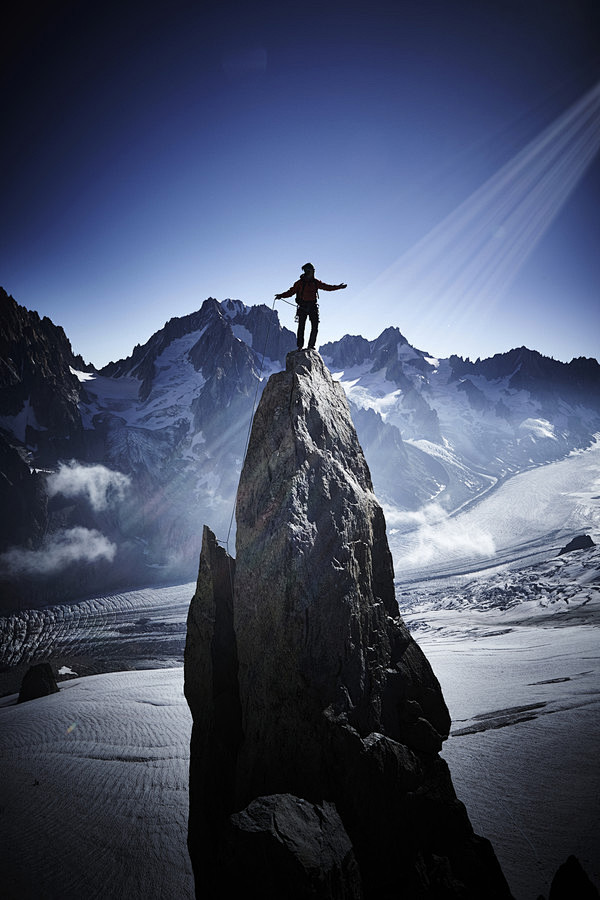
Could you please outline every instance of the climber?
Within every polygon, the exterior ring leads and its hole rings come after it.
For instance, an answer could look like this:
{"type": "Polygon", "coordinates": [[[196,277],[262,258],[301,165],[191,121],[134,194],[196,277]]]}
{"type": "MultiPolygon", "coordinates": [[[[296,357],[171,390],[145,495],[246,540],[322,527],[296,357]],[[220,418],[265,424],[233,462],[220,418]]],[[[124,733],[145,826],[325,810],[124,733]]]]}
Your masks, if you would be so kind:
{"type": "Polygon", "coordinates": [[[307,349],[314,349],[317,335],[319,321],[318,290],[332,291],[346,288],[347,284],[329,285],[315,278],[315,268],[310,262],[302,266],[303,273],[290,289],[285,292],[275,295],[275,299],[282,299],[296,295],[297,313],[296,318],[298,322],[297,339],[297,349],[303,349],[306,318],[309,317],[311,324],[311,330],[307,349]]]}

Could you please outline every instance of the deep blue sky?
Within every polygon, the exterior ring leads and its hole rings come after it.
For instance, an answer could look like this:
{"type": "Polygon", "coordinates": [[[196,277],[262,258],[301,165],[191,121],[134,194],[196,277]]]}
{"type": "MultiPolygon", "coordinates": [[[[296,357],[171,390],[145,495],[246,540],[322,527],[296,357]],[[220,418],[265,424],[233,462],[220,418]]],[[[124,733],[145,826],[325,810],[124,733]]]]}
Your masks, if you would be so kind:
{"type": "MultiPolygon", "coordinates": [[[[600,164],[597,157],[503,297],[473,306],[459,318],[451,299],[431,314],[400,294],[392,272],[405,253],[600,80],[600,4],[595,0],[436,0],[296,3],[78,2],[28,3],[29,17],[3,25],[0,284],[20,303],[63,326],[76,351],[98,366],[128,354],[172,317],[191,313],[209,296],[272,304],[274,294],[289,288],[309,259],[324,281],[349,283],[346,291],[322,296],[321,341],[355,332],[374,339],[387,325],[397,325],[411,342],[435,355],[488,356],[523,344],[559,359],[600,355],[600,202],[600,164]]],[[[283,323],[293,328],[293,308],[277,303],[283,323]]]]}

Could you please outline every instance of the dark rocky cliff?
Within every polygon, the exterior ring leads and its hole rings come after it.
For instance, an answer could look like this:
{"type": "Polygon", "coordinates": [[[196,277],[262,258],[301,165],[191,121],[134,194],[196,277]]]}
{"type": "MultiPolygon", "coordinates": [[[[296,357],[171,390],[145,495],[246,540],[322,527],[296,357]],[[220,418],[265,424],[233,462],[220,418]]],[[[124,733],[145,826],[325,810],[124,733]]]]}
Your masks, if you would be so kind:
{"type": "MultiPolygon", "coordinates": [[[[36,447],[35,467],[39,469],[56,462],[57,457],[82,451],[83,427],[78,407],[79,383],[69,367],[88,368],[81,358],[75,356],[62,328],[19,305],[0,287],[0,511],[0,553],[12,544],[29,547],[38,545],[47,527],[48,515],[44,476],[31,465],[33,455],[28,447],[36,447]],[[4,425],[4,421],[13,421],[16,433],[11,433],[4,425]]],[[[0,594],[5,601],[11,598],[15,586],[4,581],[0,574],[0,594]]]]}
{"type": "Polygon", "coordinates": [[[439,752],[451,723],[436,676],[398,614],[384,520],[341,386],[333,381],[317,352],[289,353],[286,370],[270,378],[256,413],[237,498],[236,566],[205,528],[197,590],[190,608],[185,663],[185,691],[194,719],[191,747],[189,845],[199,896],[223,896],[236,887],[249,897],[510,898],[510,894],[490,844],[474,834],[439,752]]]}
{"type": "Polygon", "coordinates": [[[24,417],[21,440],[39,445],[38,462],[43,465],[64,453],[67,446],[71,453],[81,450],[82,424],[78,406],[80,385],[76,377],[71,373],[70,368],[88,368],[80,357],[75,357],[70,344],[63,330],[49,319],[18,305],[13,298],[0,287],[0,320],[2,327],[0,334],[0,416],[15,416],[23,411],[30,413],[24,417]]]}

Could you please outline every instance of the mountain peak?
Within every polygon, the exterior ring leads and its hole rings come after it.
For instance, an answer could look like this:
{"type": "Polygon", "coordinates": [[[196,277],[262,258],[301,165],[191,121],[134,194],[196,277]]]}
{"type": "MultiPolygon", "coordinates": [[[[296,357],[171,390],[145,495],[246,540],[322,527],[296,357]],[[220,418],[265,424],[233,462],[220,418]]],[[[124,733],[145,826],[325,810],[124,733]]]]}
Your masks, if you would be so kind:
{"type": "Polygon", "coordinates": [[[261,352],[271,359],[281,361],[294,342],[293,334],[280,325],[277,313],[265,306],[247,307],[240,301],[228,299],[222,302],[210,296],[203,303],[199,310],[185,316],[172,318],[143,345],[137,345],[131,356],[114,363],[110,363],[102,369],[101,374],[110,377],[132,376],[141,380],[140,397],[145,400],[149,395],[156,372],[156,360],[173,341],[198,331],[198,345],[188,351],[197,372],[201,371],[206,364],[212,372],[219,354],[238,357],[242,351],[241,342],[246,355],[261,352]],[[216,333],[211,337],[204,334],[211,329],[216,333]],[[236,348],[231,346],[236,342],[241,346],[236,348]],[[208,346],[210,353],[205,352],[208,346]]]}
{"type": "Polygon", "coordinates": [[[82,427],[77,405],[79,394],[79,383],[70,368],[85,366],[80,357],[75,357],[70,343],[62,327],[54,324],[50,319],[19,305],[4,289],[0,288],[0,388],[2,392],[0,403],[0,417],[16,417],[25,411],[25,420],[19,439],[24,443],[45,442],[43,432],[50,430],[57,432],[49,439],[62,441],[80,438],[82,427]],[[38,432],[37,440],[32,438],[33,430],[38,432]]]}
{"type": "Polygon", "coordinates": [[[226,315],[232,318],[244,314],[247,308],[243,302],[239,300],[235,300],[228,298],[221,302],[221,308],[226,315]]]}

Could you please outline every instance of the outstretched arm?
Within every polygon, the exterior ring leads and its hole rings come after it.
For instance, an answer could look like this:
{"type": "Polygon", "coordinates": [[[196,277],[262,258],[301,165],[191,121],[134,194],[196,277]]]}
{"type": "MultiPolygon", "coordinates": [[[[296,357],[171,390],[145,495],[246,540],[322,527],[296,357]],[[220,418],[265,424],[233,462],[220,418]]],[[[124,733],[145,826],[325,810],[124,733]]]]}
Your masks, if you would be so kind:
{"type": "Polygon", "coordinates": [[[281,293],[275,295],[275,299],[283,299],[289,297],[296,294],[300,287],[300,281],[296,281],[290,289],[285,292],[281,293]]]}
{"type": "Polygon", "coordinates": [[[341,289],[345,289],[348,285],[346,283],[342,283],[337,285],[330,285],[325,283],[321,281],[317,281],[318,288],[328,291],[333,291],[341,289]]]}

